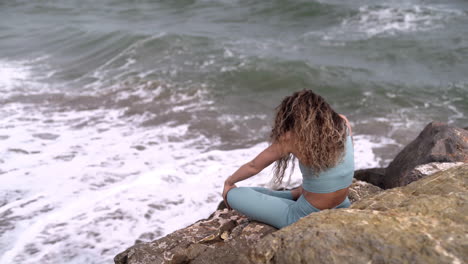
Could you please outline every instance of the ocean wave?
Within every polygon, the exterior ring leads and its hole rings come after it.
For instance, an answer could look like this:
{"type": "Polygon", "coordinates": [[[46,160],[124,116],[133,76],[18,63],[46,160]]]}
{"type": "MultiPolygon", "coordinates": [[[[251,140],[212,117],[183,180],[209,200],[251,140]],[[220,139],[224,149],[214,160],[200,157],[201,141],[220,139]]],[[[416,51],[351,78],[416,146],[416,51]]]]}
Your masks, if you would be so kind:
{"type": "MultiPolygon", "coordinates": [[[[352,15],[343,19],[339,26],[333,27],[325,32],[322,37],[324,41],[339,40],[355,40],[366,39],[376,37],[387,37],[399,34],[403,34],[429,31],[443,28],[451,21],[459,17],[464,17],[465,13],[463,11],[451,9],[439,6],[429,6],[402,4],[397,6],[387,5],[368,5],[362,6],[352,15]]],[[[310,32],[309,35],[319,34],[317,32],[310,32]]]]}

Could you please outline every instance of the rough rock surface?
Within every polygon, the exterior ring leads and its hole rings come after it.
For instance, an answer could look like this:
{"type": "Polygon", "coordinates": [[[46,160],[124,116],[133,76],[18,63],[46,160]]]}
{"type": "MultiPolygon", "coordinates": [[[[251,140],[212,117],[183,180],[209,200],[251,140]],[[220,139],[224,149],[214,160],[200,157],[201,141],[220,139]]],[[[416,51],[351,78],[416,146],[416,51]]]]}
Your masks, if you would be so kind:
{"type": "MultiPolygon", "coordinates": [[[[119,254],[114,258],[115,264],[183,263],[249,263],[248,254],[249,250],[264,236],[278,230],[268,225],[249,220],[245,217],[234,211],[229,211],[223,208],[222,202],[219,209],[209,218],[198,222],[184,229],[179,230],[167,236],[155,241],[147,243],[139,243],[119,254]]],[[[381,191],[381,189],[368,183],[354,180],[350,188],[350,200],[354,202],[381,191]]]]}
{"type": "Polygon", "coordinates": [[[273,233],[260,240],[256,247],[250,252],[249,259],[250,263],[460,263],[465,263],[468,258],[468,182],[468,163],[427,177],[404,187],[390,189],[355,203],[349,209],[327,210],[309,215],[296,223],[273,233]]]}
{"type": "Polygon", "coordinates": [[[420,165],[416,167],[410,172],[409,177],[409,178],[417,180],[440,171],[442,171],[465,164],[466,163],[460,162],[434,162],[426,164],[420,165]]]}
{"type": "Polygon", "coordinates": [[[426,126],[416,139],[406,146],[395,158],[386,169],[384,178],[382,188],[387,189],[400,186],[404,186],[418,179],[417,177],[411,177],[410,173],[416,166],[433,162],[461,162],[468,163],[468,131],[463,129],[442,123],[432,122],[426,126]]]}
{"type": "Polygon", "coordinates": [[[368,197],[374,194],[376,194],[384,190],[378,187],[366,182],[353,179],[353,182],[351,186],[350,185],[349,193],[348,197],[352,204],[360,200],[368,197]]]}
{"type": "Polygon", "coordinates": [[[115,264],[139,264],[162,263],[218,263],[221,259],[223,263],[239,263],[248,262],[246,255],[239,254],[239,252],[248,252],[249,249],[264,236],[276,230],[276,228],[260,223],[252,221],[234,211],[229,211],[226,209],[216,211],[209,219],[200,221],[186,228],[177,231],[153,242],[136,244],[125,251],[117,255],[114,259],[115,264]]]}

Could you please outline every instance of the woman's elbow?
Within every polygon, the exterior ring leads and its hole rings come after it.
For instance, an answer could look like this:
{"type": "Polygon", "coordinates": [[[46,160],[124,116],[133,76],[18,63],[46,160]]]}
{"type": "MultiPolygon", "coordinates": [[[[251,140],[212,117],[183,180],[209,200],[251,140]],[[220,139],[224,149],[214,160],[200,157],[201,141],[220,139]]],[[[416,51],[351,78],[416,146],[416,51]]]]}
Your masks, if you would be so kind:
{"type": "Polygon", "coordinates": [[[250,174],[254,175],[259,173],[262,169],[263,168],[258,167],[258,165],[253,161],[251,161],[246,164],[247,169],[250,173],[250,174]]]}

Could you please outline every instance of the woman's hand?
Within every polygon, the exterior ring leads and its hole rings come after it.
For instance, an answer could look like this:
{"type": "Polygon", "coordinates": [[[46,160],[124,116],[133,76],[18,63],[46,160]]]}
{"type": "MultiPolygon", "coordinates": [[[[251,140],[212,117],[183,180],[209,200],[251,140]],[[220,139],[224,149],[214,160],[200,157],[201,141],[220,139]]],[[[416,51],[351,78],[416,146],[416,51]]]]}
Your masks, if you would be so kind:
{"type": "Polygon", "coordinates": [[[230,210],[232,209],[229,205],[227,201],[227,194],[229,191],[230,190],[237,187],[236,185],[227,181],[225,181],[224,185],[223,194],[222,194],[224,202],[227,208],[230,210]]]}

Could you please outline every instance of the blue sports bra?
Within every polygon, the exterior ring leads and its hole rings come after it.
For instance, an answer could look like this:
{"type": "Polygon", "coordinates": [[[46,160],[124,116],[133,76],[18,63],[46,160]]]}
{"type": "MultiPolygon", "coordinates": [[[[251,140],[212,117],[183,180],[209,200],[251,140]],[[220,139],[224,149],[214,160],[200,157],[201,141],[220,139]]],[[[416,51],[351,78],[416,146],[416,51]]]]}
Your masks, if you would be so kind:
{"type": "Polygon", "coordinates": [[[330,193],[347,187],[351,185],[354,174],[354,156],[353,143],[350,135],[348,135],[346,141],[345,149],[345,153],[342,161],[334,167],[322,172],[318,175],[315,175],[313,169],[304,165],[299,162],[299,166],[303,177],[303,183],[302,187],[307,191],[317,193],[330,193]]]}

